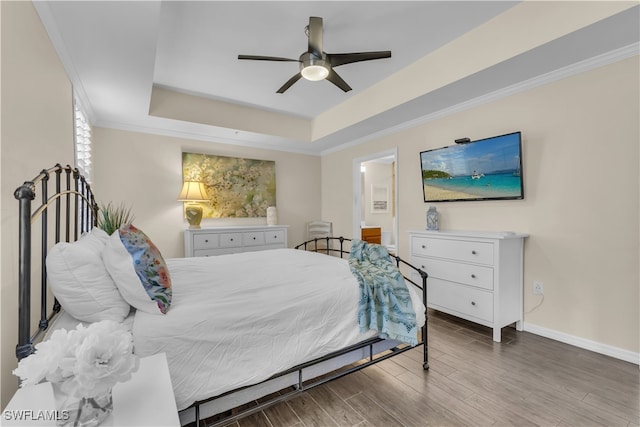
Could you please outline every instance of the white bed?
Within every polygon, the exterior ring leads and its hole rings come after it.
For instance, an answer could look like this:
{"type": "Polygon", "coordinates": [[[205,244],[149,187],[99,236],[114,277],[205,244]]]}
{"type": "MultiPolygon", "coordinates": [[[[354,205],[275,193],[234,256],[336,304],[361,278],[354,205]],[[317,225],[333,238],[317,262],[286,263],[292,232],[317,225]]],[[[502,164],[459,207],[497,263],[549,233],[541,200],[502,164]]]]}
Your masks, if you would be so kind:
{"type": "MultiPolygon", "coordinates": [[[[166,354],[177,406],[182,424],[192,422],[195,416],[193,404],[237,389],[241,391],[201,405],[199,417],[205,418],[239,406],[260,397],[298,383],[298,374],[294,372],[251,388],[241,388],[261,383],[277,373],[376,336],[376,330],[361,335],[357,322],[358,284],[349,267],[347,260],[313,252],[291,249],[278,249],[202,258],[179,258],[166,260],[172,283],[173,296],[170,310],[164,316],[133,309],[123,322],[133,331],[135,353],[141,357],[162,353],[166,354]]],[[[367,349],[357,349],[333,360],[305,369],[303,381],[368,357],[367,349]]],[[[408,285],[418,326],[425,323],[425,311],[421,296],[412,285],[408,285]]],[[[48,330],[45,339],[57,328],[74,329],[81,322],[63,311],[48,330]]],[[[391,339],[376,343],[375,354],[401,344],[391,339]]]]}
{"type": "MultiPolygon", "coordinates": [[[[275,373],[340,349],[376,335],[375,330],[360,335],[357,320],[358,282],[351,272],[346,260],[317,253],[291,249],[268,250],[206,258],[168,259],[167,263],[171,276],[173,292],[172,306],[166,315],[160,316],[139,311],[135,317],[133,325],[135,352],[142,357],[161,352],[166,352],[178,409],[185,409],[193,403],[241,387],[261,382],[275,373]]],[[[417,292],[412,289],[412,301],[419,325],[424,324],[424,308],[417,292]]]]}

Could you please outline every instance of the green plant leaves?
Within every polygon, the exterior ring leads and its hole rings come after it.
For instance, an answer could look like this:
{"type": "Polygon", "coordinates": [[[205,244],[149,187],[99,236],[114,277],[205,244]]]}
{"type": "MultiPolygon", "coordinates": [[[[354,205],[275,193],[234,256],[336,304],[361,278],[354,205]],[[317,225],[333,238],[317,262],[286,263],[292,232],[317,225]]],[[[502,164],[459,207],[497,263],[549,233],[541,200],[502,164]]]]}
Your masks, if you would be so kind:
{"type": "Polygon", "coordinates": [[[123,225],[131,223],[135,217],[131,212],[131,208],[126,206],[122,203],[116,206],[110,202],[106,205],[100,205],[97,226],[108,234],[111,235],[123,225]]]}

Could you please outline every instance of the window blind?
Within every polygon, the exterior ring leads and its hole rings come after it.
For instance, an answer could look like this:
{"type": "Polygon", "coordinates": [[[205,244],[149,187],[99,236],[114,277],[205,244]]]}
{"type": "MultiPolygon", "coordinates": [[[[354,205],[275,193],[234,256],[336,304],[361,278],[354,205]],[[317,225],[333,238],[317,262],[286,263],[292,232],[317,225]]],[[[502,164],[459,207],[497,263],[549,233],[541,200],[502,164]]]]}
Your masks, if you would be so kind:
{"type": "Polygon", "coordinates": [[[91,183],[92,179],[91,172],[91,128],[85,115],[82,111],[77,101],[74,101],[74,108],[75,134],[75,160],[76,166],[81,174],[85,177],[88,183],[91,183]]]}

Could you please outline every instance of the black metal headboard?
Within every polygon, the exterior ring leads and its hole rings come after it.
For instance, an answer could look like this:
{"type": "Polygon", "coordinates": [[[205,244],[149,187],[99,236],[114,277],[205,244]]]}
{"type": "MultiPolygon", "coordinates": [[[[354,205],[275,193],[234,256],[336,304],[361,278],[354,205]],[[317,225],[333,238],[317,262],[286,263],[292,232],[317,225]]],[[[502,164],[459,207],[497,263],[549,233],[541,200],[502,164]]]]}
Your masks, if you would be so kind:
{"type": "Polygon", "coordinates": [[[43,170],[33,180],[27,181],[15,190],[14,195],[19,202],[19,280],[18,343],[16,347],[16,355],[19,360],[34,352],[34,343],[47,328],[51,319],[61,308],[55,298],[49,314],[47,310],[47,289],[46,258],[49,247],[61,241],[69,242],[77,240],[82,233],[94,227],[97,223],[98,207],[89,184],[76,168],[56,164],[53,168],[43,170]],[[40,319],[37,330],[31,336],[31,311],[32,267],[39,266],[41,292],[40,319]],[[32,228],[40,220],[40,253],[34,253],[32,246],[32,228]],[[38,192],[40,197],[40,205],[32,206],[38,192]],[[49,188],[50,182],[54,188],[49,188]]]}

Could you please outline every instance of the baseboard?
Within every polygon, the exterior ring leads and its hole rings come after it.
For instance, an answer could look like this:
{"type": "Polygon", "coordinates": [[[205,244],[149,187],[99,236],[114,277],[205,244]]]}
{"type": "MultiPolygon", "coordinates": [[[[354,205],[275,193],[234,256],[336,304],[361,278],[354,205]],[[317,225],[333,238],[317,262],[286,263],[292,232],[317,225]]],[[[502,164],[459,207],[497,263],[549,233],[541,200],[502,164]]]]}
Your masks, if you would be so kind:
{"type": "Polygon", "coordinates": [[[581,348],[609,356],[635,364],[640,366],[640,353],[635,353],[631,351],[589,340],[554,330],[546,328],[533,324],[524,322],[524,331],[525,331],[561,342],[581,348]]]}

